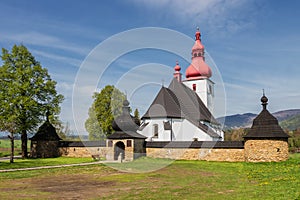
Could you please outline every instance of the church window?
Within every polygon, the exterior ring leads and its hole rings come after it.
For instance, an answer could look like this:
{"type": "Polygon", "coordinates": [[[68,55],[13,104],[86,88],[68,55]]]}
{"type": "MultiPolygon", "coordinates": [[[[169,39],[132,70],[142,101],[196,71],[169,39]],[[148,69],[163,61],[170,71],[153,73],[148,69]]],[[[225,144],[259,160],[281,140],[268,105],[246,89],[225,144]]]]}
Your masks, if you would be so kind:
{"type": "Polygon", "coordinates": [[[196,84],[194,84],[192,85],[193,91],[196,91],[196,84]]]}
{"type": "Polygon", "coordinates": [[[153,124],[153,135],[154,137],[158,137],[158,124],[153,124]]]}
{"type": "Polygon", "coordinates": [[[194,53],[194,57],[197,57],[197,53],[194,53]]]}

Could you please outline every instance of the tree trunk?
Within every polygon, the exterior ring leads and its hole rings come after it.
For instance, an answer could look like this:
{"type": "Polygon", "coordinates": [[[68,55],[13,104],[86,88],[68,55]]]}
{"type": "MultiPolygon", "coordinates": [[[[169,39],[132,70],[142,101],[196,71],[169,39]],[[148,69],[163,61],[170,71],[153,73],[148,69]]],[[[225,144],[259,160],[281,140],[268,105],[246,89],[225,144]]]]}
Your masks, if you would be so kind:
{"type": "Polygon", "coordinates": [[[11,150],[10,159],[10,163],[13,163],[14,161],[14,136],[12,132],[10,136],[9,136],[11,143],[11,150]]]}
{"type": "Polygon", "coordinates": [[[26,130],[22,130],[21,138],[22,146],[22,157],[23,159],[28,158],[27,145],[27,134],[26,130]]]}

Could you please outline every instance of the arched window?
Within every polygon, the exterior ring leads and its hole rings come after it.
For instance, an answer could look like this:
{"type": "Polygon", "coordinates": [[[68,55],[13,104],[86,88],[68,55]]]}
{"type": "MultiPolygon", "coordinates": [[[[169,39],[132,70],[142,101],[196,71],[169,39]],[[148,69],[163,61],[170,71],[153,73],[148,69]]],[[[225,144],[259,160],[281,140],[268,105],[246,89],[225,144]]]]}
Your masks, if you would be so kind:
{"type": "Polygon", "coordinates": [[[196,84],[194,84],[192,85],[193,91],[196,91],[196,84]]]}
{"type": "Polygon", "coordinates": [[[153,124],[153,137],[158,137],[158,124],[153,124]]]}

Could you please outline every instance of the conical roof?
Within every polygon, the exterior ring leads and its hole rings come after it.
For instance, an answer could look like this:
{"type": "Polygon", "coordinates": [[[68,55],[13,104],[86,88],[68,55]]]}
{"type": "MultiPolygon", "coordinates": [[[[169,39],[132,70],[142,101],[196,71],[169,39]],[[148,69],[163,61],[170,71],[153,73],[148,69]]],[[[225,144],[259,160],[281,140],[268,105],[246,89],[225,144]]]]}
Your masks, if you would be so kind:
{"type": "Polygon", "coordinates": [[[278,124],[278,120],[267,110],[268,99],[264,94],[261,99],[262,105],[263,105],[263,109],[259,115],[253,120],[253,124],[250,130],[246,136],[243,137],[247,139],[252,138],[287,138],[289,137],[278,124]]]}
{"type": "Polygon", "coordinates": [[[31,140],[38,141],[57,141],[62,140],[58,135],[55,128],[53,126],[50,122],[47,116],[47,119],[39,128],[37,132],[31,139],[31,140]]]}

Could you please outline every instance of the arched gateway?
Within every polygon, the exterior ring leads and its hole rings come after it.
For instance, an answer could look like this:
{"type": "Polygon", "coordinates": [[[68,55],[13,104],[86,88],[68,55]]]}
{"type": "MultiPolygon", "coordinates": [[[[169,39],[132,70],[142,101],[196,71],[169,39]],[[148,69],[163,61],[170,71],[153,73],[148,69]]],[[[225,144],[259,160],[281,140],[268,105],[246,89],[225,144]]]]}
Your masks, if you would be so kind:
{"type": "Polygon", "coordinates": [[[116,143],[114,147],[114,160],[118,160],[118,159],[121,153],[122,159],[123,161],[125,158],[125,144],[122,142],[120,141],[116,143]]]}

